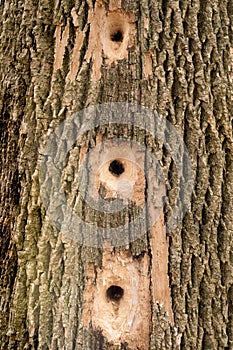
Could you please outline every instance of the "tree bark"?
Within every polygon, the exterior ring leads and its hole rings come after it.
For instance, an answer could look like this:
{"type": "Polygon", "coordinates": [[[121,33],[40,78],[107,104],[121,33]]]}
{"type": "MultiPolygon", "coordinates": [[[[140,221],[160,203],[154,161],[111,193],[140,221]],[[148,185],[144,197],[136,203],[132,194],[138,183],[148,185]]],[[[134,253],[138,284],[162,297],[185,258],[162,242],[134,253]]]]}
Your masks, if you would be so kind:
{"type": "Polygon", "coordinates": [[[95,0],[29,1],[2,0],[0,4],[1,28],[0,52],[1,56],[1,175],[0,264],[1,282],[0,349],[7,349],[207,349],[233,349],[233,246],[232,241],[233,219],[233,143],[232,126],[233,104],[232,100],[233,34],[233,3],[224,0],[166,1],[95,0]],[[61,178],[66,200],[81,222],[74,230],[78,238],[64,231],[64,207],[55,223],[51,205],[47,203],[43,188],[53,191],[56,179],[48,169],[64,156],[61,178]],[[117,198],[123,203],[127,202],[126,210],[114,215],[92,208],[86,199],[90,189],[90,195],[98,193],[105,203],[117,198]],[[190,159],[194,181],[189,205],[182,196],[181,187],[186,189],[187,163],[183,158],[181,170],[174,158],[175,153],[190,159]],[[75,176],[87,159],[88,163],[83,201],[79,202],[80,186],[75,176]],[[73,138],[65,129],[67,121],[71,121],[74,128],[68,131],[82,138],[68,149],[61,141],[73,138]],[[183,203],[187,208],[176,224],[169,228],[169,221],[176,206],[181,210],[183,203]],[[135,122],[117,116],[115,123],[109,123],[110,113],[107,105],[115,113],[128,111],[135,122]],[[162,184],[151,170],[154,158],[160,165],[166,179],[162,184]],[[165,141],[147,131],[156,130],[163,119],[169,123],[164,127],[165,141]],[[133,187],[115,187],[114,177],[123,176],[124,184],[133,183],[133,187]],[[97,117],[93,128],[80,133],[88,118],[97,117]],[[101,105],[109,112],[100,124],[96,114],[101,105]],[[54,142],[53,153],[46,153],[48,142],[54,142]],[[118,236],[118,226],[131,227],[118,236]],[[136,221],[142,211],[145,215],[142,221],[136,221]],[[183,141],[187,148],[185,152],[180,151],[183,141]],[[127,158],[131,151],[136,158],[127,158]],[[158,195],[160,202],[151,195],[158,195]]]}

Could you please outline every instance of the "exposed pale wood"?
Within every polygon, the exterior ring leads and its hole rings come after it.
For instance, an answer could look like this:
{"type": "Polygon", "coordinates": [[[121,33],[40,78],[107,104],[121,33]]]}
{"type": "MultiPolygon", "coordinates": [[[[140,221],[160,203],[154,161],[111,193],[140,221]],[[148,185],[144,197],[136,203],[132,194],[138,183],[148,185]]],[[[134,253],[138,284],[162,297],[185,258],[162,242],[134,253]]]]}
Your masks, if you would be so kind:
{"type": "Polygon", "coordinates": [[[54,69],[55,71],[62,68],[62,65],[65,52],[65,49],[67,45],[69,34],[69,24],[67,24],[63,32],[61,23],[60,25],[57,25],[55,33],[56,44],[55,48],[55,52],[54,69]]]}
{"type": "Polygon", "coordinates": [[[89,266],[87,274],[88,278],[85,288],[84,299],[83,324],[87,326],[91,323],[96,329],[100,329],[109,342],[118,345],[122,343],[127,343],[131,350],[135,350],[139,348],[144,350],[148,349],[149,343],[150,322],[151,314],[149,283],[150,285],[149,272],[149,257],[146,255],[140,259],[133,259],[129,251],[113,252],[115,251],[105,249],[103,253],[102,268],[95,271],[93,264],[89,266]],[[123,296],[118,303],[107,299],[106,292],[111,285],[120,286],[124,292],[123,296]]]}

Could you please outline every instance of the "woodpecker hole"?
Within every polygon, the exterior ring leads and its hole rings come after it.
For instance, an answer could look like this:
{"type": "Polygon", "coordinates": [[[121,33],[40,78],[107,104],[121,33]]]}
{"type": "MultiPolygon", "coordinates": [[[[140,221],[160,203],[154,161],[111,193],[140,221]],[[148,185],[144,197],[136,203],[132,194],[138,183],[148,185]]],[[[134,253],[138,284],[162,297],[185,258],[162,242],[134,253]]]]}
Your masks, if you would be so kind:
{"type": "Polygon", "coordinates": [[[119,302],[122,297],[123,297],[124,291],[120,286],[113,285],[109,287],[106,292],[107,299],[111,301],[118,302],[119,302]]]}
{"type": "Polygon", "coordinates": [[[116,31],[113,33],[112,33],[110,37],[113,42],[122,42],[123,40],[123,35],[122,31],[118,30],[116,31]]]}
{"type": "Polygon", "coordinates": [[[115,160],[111,162],[109,166],[109,170],[111,174],[115,176],[119,176],[124,172],[124,168],[123,164],[119,161],[117,160],[115,160]]]}

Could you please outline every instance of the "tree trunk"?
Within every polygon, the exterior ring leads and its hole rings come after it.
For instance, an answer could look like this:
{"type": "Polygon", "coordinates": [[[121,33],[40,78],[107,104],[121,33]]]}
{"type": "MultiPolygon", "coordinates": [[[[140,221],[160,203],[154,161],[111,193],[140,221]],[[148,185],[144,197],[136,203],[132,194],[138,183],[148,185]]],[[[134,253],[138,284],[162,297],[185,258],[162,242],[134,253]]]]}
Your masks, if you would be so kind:
{"type": "Polygon", "coordinates": [[[142,349],[233,349],[233,246],[232,241],[233,219],[232,105],[233,29],[233,4],[224,0],[168,1],[95,0],[28,1],[2,0],[0,4],[1,26],[1,170],[1,262],[1,308],[0,349],[142,349]]]}

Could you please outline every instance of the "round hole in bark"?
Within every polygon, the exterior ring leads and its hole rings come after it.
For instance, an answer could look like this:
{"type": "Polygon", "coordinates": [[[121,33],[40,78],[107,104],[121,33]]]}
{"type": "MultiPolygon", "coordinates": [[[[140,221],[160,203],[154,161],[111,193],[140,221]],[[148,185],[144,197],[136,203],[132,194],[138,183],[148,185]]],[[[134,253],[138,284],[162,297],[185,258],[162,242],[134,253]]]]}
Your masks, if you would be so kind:
{"type": "Polygon", "coordinates": [[[110,35],[112,36],[110,36],[112,41],[117,42],[122,42],[123,40],[123,34],[121,30],[117,30],[110,35]]]}
{"type": "Polygon", "coordinates": [[[109,287],[106,292],[107,298],[111,301],[117,302],[123,297],[124,291],[121,287],[116,285],[113,285],[109,287]]]}
{"type": "Polygon", "coordinates": [[[115,160],[111,162],[109,166],[109,170],[112,175],[116,176],[120,176],[124,171],[124,167],[122,163],[118,160],[115,160]]]}

